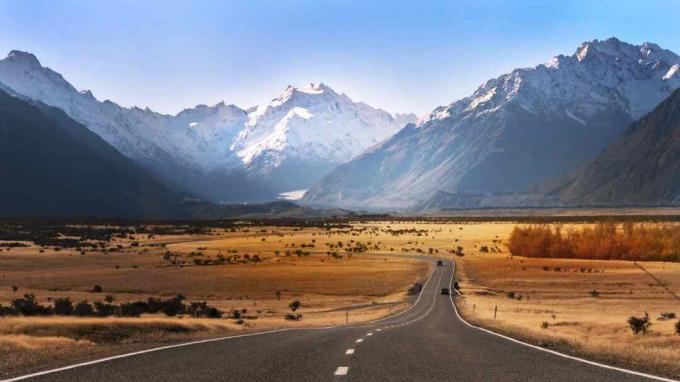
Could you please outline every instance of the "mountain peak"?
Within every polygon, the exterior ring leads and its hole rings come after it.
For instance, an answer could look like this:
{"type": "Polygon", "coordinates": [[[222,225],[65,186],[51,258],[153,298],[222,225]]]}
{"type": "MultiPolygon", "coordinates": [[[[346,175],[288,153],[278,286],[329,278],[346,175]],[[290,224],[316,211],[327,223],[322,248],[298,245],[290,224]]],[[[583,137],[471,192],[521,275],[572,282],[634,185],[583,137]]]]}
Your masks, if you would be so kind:
{"type": "Polygon", "coordinates": [[[41,65],[39,61],[35,55],[31,53],[18,50],[11,50],[8,55],[6,59],[20,63],[25,64],[29,66],[40,67],[41,65]]]}

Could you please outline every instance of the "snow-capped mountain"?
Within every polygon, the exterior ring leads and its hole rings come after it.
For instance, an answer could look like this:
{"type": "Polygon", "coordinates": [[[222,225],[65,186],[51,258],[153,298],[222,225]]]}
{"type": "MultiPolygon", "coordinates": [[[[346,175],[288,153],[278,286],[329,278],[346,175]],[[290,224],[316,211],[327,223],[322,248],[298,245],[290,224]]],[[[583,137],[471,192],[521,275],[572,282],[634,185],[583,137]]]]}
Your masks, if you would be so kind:
{"type": "Polygon", "coordinates": [[[409,122],[415,121],[415,115],[400,115],[394,116],[382,110],[373,108],[361,102],[356,103],[344,94],[339,94],[322,83],[317,85],[312,84],[303,88],[288,86],[283,93],[268,104],[259,107],[249,114],[247,123],[234,142],[232,147],[250,173],[268,176],[282,184],[284,189],[305,188],[319,179],[335,166],[348,161],[369,147],[378,143],[392,135],[409,122]]]}
{"type": "Polygon", "coordinates": [[[648,43],[636,46],[611,38],[604,41],[596,40],[582,44],[572,56],[555,56],[548,63],[531,68],[519,69],[486,82],[471,96],[438,108],[415,124],[409,125],[390,139],[330,173],[304,195],[303,201],[344,206],[381,207],[413,206],[438,192],[484,194],[522,191],[532,184],[573,169],[591,159],[604,147],[615,139],[629,123],[651,110],[676,88],[680,87],[679,56],[654,44],[648,43]]]}
{"type": "Polygon", "coordinates": [[[174,116],[161,114],[148,109],[122,107],[111,101],[98,101],[90,91],[79,91],[58,73],[42,65],[33,54],[14,50],[0,62],[0,82],[23,96],[63,110],[72,118],[86,126],[123,154],[153,172],[172,185],[213,201],[245,201],[269,199],[280,192],[304,188],[318,179],[337,164],[350,160],[356,154],[386,138],[415,117],[411,115],[393,117],[388,113],[361,103],[353,103],[347,96],[338,94],[325,85],[299,89],[289,87],[284,94],[266,106],[247,110],[222,102],[212,106],[200,105],[183,111],[174,116]]]}

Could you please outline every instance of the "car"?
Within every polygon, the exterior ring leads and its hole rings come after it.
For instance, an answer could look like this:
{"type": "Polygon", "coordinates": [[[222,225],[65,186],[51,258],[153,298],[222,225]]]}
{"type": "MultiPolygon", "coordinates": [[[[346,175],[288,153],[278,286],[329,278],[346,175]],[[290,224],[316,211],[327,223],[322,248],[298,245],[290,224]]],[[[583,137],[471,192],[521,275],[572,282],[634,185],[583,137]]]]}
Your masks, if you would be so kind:
{"type": "Polygon", "coordinates": [[[444,295],[448,295],[450,294],[450,290],[447,286],[447,288],[441,288],[441,294],[444,295]]]}
{"type": "Polygon", "coordinates": [[[444,264],[442,260],[438,260],[436,264],[438,266],[443,266],[444,264]]]}

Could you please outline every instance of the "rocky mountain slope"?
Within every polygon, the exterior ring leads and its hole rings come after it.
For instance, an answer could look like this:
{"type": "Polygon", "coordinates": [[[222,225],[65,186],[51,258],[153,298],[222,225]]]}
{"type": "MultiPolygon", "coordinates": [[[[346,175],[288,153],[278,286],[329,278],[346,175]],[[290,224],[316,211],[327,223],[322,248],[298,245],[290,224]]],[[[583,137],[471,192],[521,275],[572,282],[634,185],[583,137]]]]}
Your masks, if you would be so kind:
{"type": "Polygon", "coordinates": [[[167,217],[174,213],[179,197],[167,189],[164,185],[82,125],[74,121],[59,109],[39,104],[33,104],[0,90],[0,179],[3,185],[0,189],[0,216],[96,216],[119,217],[167,217]]]}
{"type": "Polygon", "coordinates": [[[0,82],[23,96],[63,110],[73,119],[83,124],[126,156],[158,176],[171,186],[214,201],[267,200],[281,192],[304,188],[318,179],[334,166],[349,160],[358,153],[393,134],[415,116],[393,117],[388,113],[351,100],[324,85],[298,89],[290,87],[280,96],[267,105],[248,112],[236,106],[220,103],[214,106],[199,105],[173,116],[157,113],[147,108],[124,108],[108,100],[101,102],[89,91],[80,92],[58,73],[42,65],[33,54],[14,50],[0,62],[0,82]]]}
{"type": "Polygon", "coordinates": [[[671,96],[656,107],[653,111],[636,122],[615,142],[606,148],[596,159],[559,187],[555,188],[550,194],[558,197],[563,204],[572,205],[622,205],[643,206],[680,205],[680,90],[676,90],[671,96]]]}
{"type": "Polygon", "coordinates": [[[596,40],[582,44],[572,56],[555,56],[548,63],[531,68],[515,70],[485,83],[471,96],[438,108],[417,123],[408,125],[394,136],[331,172],[305,194],[303,202],[313,204],[326,204],[347,207],[407,207],[419,204],[441,191],[450,194],[502,194],[522,191],[531,185],[574,169],[590,161],[632,122],[651,110],[680,85],[679,56],[654,44],[633,45],[611,38],[604,41],[596,40]]]}

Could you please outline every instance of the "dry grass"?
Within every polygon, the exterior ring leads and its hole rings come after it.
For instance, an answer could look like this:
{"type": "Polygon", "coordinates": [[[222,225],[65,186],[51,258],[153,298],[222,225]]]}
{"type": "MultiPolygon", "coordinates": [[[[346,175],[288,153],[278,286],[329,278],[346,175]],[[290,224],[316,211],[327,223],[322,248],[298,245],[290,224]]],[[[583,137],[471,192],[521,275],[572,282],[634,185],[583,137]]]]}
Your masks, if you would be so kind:
{"type": "MultiPolygon", "coordinates": [[[[675,320],[657,320],[662,312],[680,313],[680,302],[655,280],[631,262],[611,261],[512,258],[505,254],[480,254],[467,257],[460,262],[460,277],[465,297],[458,305],[465,316],[475,322],[537,342],[541,342],[607,362],[620,363],[639,369],[676,376],[680,376],[680,338],[674,331],[675,320]],[[651,333],[644,335],[633,335],[625,320],[632,315],[641,316],[647,311],[652,319],[651,333]],[[497,318],[493,320],[494,308],[498,307],[497,318]]],[[[680,290],[680,263],[643,263],[644,267],[672,291],[680,290]]]]}
{"type": "MultiPolygon", "coordinates": [[[[406,307],[404,292],[413,281],[424,278],[430,265],[398,255],[429,254],[459,260],[461,285],[468,303],[460,305],[463,313],[473,320],[516,336],[549,343],[597,358],[655,371],[678,372],[680,337],[673,334],[673,321],[656,321],[660,312],[671,311],[680,315],[680,304],[657,281],[630,262],[511,257],[506,245],[515,223],[440,223],[413,222],[362,222],[343,229],[260,227],[213,231],[211,235],[180,235],[116,239],[107,253],[45,250],[42,254],[38,248],[16,248],[0,253],[0,304],[28,293],[34,293],[42,303],[49,297],[70,297],[75,301],[96,301],[111,293],[118,302],[184,294],[189,301],[204,300],[224,310],[247,308],[253,318],[238,326],[231,320],[202,320],[156,317],[119,319],[35,318],[0,319],[0,351],[11,349],[11,357],[1,359],[15,370],[29,370],[46,359],[57,365],[69,361],[185,339],[272,328],[343,324],[348,310],[352,322],[375,319],[406,307]],[[626,325],[628,315],[642,315],[645,310],[653,317],[652,333],[633,337],[626,325]],[[298,322],[284,321],[291,299],[301,300],[303,320],[298,322]],[[218,265],[196,266],[194,258],[213,260],[238,254],[240,258],[218,265]],[[177,255],[175,264],[163,259],[166,250],[177,255]],[[260,256],[261,262],[244,261],[244,254],[260,256]],[[90,292],[96,283],[105,289],[101,294],[90,292]],[[463,247],[464,258],[452,254],[457,247],[463,247]],[[366,252],[348,252],[347,248],[362,247],[366,252]],[[494,305],[499,307],[497,320],[492,319],[494,305]],[[508,292],[515,292],[516,299],[507,298],[508,292]],[[139,241],[140,247],[131,247],[131,241],[139,241]],[[295,256],[298,249],[309,256],[295,256]]],[[[680,292],[680,264],[647,262],[642,265],[671,291],[680,292]]],[[[569,224],[562,229],[579,229],[585,225],[569,224]]]]}
{"type": "Polygon", "coordinates": [[[244,324],[237,324],[235,320],[204,320],[159,317],[123,318],[27,317],[0,319],[0,350],[11,355],[0,360],[0,376],[47,367],[43,362],[62,362],[182,340],[285,327],[319,326],[345,323],[348,311],[350,322],[373,320],[407,307],[405,291],[414,281],[424,278],[430,267],[427,263],[408,259],[342,251],[342,258],[327,256],[325,243],[333,241],[367,240],[368,235],[351,236],[341,232],[329,233],[324,230],[264,227],[256,229],[219,230],[210,235],[180,235],[116,239],[107,245],[108,251],[88,251],[84,254],[71,250],[32,247],[7,249],[0,254],[0,303],[7,304],[27,293],[35,294],[40,303],[49,304],[50,298],[69,297],[74,301],[99,301],[112,294],[116,303],[182,294],[190,301],[204,301],[225,311],[247,309],[244,324]],[[239,261],[209,266],[194,265],[193,258],[214,259],[219,255],[232,256],[236,251],[240,257],[239,261]],[[301,300],[302,321],[287,321],[282,317],[289,312],[288,303],[295,298],[301,300]],[[304,242],[307,256],[286,256],[285,251],[299,249],[304,242]],[[174,265],[162,257],[169,250],[179,262],[174,265]],[[244,261],[244,254],[260,256],[261,262],[244,261]],[[102,285],[104,292],[93,293],[93,285],[102,285]],[[315,242],[315,247],[306,247],[315,242]]]}

